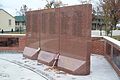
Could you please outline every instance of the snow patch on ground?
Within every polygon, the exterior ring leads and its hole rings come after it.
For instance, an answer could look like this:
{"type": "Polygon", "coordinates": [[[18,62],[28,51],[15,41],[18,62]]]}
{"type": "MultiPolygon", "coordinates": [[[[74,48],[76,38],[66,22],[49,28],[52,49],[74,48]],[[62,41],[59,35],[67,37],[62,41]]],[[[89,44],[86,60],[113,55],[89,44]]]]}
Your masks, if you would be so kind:
{"type": "Polygon", "coordinates": [[[104,56],[93,54],[91,56],[91,71],[90,75],[82,76],[77,75],[73,75],[66,73],[62,71],[59,71],[55,69],[51,70],[46,70],[50,67],[43,64],[39,63],[35,60],[32,60],[23,58],[22,54],[0,54],[0,80],[47,80],[42,77],[41,77],[43,74],[43,76],[47,77],[51,80],[52,80],[52,77],[55,80],[120,80],[116,73],[111,66],[104,57],[104,56]],[[40,76],[39,73],[42,74],[42,75],[40,76]],[[7,61],[6,61],[4,60],[9,60],[7,61]],[[9,62],[8,61],[12,61],[10,62],[9,62]],[[12,64],[11,62],[13,62],[12,64]]]}

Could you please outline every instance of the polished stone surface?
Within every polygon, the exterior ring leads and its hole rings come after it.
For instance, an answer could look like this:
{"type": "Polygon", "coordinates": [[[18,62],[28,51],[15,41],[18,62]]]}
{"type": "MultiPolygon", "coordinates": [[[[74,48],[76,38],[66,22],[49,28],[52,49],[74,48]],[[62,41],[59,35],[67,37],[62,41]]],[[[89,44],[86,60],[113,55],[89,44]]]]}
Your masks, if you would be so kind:
{"type": "MultiPolygon", "coordinates": [[[[73,72],[72,67],[68,69],[74,74],[79,74],[83,75],[91,73],[90,72],[90,59],[91,49],[90,51],[91,45],[91,30],[92,24],[91,26],[92,20],[92,5],[90,4],[84,4],[86,5],[81,5],[69,6],[57,8],[48,9],[40,10],[29,11],[26,13],[27,17],[27,46],[32,48],[36,48],[40,47],[42,51],[50,52],[51,53],[55,54],[59,54],[66,57],[69,57],[70,60],[77,59],[81,61],[85,61],[85,63],[80,65],[83,65],[78,67],[73,72]]],[[[68,68],[66,64],[63,65],[65,66],[59,66],[59,65],[57,66],[62,68],[61,69],[62,71],[64,67],[64,71],[68,72],[67,69],[68,68]]],[[[77,65],[77,61],[73,64],[77,65]]],[[[41,61],[43,63],[47,63],[48,61],[45,62],[41,61]]],[[[61,58],[64,59],[66,58],[61,58]]],[[[70,64],[72,64],[71,62],[70,64]]]]}

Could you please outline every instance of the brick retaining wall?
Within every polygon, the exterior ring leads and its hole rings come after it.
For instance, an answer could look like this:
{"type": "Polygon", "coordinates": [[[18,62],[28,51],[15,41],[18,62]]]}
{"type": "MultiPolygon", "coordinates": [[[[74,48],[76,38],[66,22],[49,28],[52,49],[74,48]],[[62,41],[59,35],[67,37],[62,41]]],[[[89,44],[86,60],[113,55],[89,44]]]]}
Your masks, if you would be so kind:
{"type": "Polygon", "coordinates": [[[91,50],[92,48],[91,53],[94,54],[104,55],[105,51],[104,48],[105,50],[104,41],[102,37],[92,37],[92,46],[91,50]]]}
{"type": "Polygon", "coordinates": [[[19,40],[18,45],[19,46],[14,46],[10,47],[12,46],[8,47],[0,47],[0,51],[23,51],[26,43],[26,36],[24,35],[15,35],[11,34],[13,35],[0,35],[0,40],[3,38],[7,38],[5,39],[10,38],[18,38],[18,42],[19,40]]]}
{"type": "Polygon", "coordinates": [[[104,55],[105,57],[109,62],[112,66],[119,76],[120,76],[120,61],[119,63],[120,59],[120,42],[112,38],[105,36],[107,37],[92,37],[92,48],[91,53],[94,54],[104,55]]]}
{"type": "MultiPolygon", "coordinates": [[[[104,55],[105,51],[104,48],[105,50],[104,41],[102,37],[92,37],[92,46],[91,50],[92,48],[91,53],[96,54],[104,55]]],[[[11,50],[15,51],[13,50],[18,51],[23,51],[26,43],[26,36],[13,36],[10,35],[6,36],[0,36],[0,40],[1,39],[3,39],[1,37],[15,37],[19,38],[19,46],[17,47],[0,47],[0,51],[4,50],[2,51],[7,50],[11,50]]]]}

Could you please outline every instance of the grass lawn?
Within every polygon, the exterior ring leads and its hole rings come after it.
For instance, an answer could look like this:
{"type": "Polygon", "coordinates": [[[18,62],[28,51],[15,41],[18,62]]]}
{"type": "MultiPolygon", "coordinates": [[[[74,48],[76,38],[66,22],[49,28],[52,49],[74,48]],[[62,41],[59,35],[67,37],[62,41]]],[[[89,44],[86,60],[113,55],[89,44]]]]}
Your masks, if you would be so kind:
{"type": "Polygon", "coordinates": [[[120,35],[116,36],[111,37],[120,41],[120,35]]]}

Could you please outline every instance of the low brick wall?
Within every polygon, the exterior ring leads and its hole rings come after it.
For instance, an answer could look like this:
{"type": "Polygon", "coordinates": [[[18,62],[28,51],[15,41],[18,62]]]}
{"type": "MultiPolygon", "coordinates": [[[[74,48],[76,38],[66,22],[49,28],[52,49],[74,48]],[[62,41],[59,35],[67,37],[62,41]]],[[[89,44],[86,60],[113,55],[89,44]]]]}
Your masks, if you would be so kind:
{"type": "Polygon", "coordinates": [[[0,40],[2,40],[4,38],[8,39],[9,38],[18,38],[18,45],[16,46],[11,46],[13,47],[9,46],[8,47],[4,46],[2,47],[1,45],[0,50],[1,51],[21,51],[19,52],[23,51],[26,43],[26,35],[24,34],[0,34],[0,40]]]}
{"type": "Polygon", "coordinates": [[[112,38],[105,36],[103,37],[92,37],[92,48],[91,53],[94,54],[104,55],[105,57],[109,62],[112,66],[119,76],[120,76],[120,41],[118,41],[112,38]]]}
{"type": "Polygon", "coordinates": [[[91,50],[92,48],[91,52],[92,54],[96,54],[103,55],[105,54],[105,50],[104,41],[102,37],[92,37],[92,46],[91,50]]]}
{"type": "Polygon", "coordinates": [[[106,58],[110,63],[119,76],[120,76],[120,41],[114,39],[109,37],[103,37],[103,38],[105,42],[105,56],[106,58]]]}

